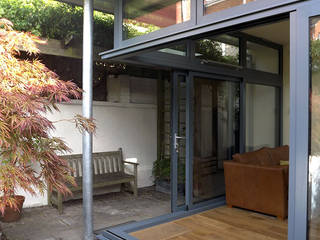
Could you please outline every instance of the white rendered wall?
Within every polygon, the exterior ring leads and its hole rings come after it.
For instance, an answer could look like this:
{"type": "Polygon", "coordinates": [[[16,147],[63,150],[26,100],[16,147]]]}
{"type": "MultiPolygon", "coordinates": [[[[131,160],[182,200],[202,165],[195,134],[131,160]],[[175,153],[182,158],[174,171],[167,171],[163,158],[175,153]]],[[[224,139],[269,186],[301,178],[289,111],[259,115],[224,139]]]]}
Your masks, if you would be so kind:
{"type": "MultiPolygon", "coordinates": [[[[97,131],[93,141],[93,152],[113,151],[121,147],[123,151],[124,158],[130,161],[135,161],[139,163],[138,172],[138,187],[144,187],[153,185],[152,169],[153,163],[157,157],[157,117],[156,94],[156,80],[133,77],[125,75],[109,76],[107,85],[108,89],[108,102],[93,102],[93,116],[96,120],[97,126],[97,131]],[[136,86],[131,90],[133,84],[141,86],[136,86]],[[143,105],[141,102],[149,103],[143,105]],[[133,101],[137,103],[129,103],[133,101]]],[[[72,154],[82,153],[82,136],[72,123],[64,121],[55,123],[56,129],[52,134],[63,139],[72,150],[72,154]]],[[[82,114],[82,101],[76,100],[69,104],[58,104],[60,111],[52,114],[48,114],[49,119],[53,121],[64,119],[71,119],[77,114],[82,114]]],[[[31,196],[21,191],[17,193],[26,196],[24,207],[29,207],[42,206],[47,204],[47,193],[31,196]]],[[[103,192],[119,191],[119,186],[107,188],[103,192]]],[[[126,166],[127,171],[133,171],[132,166],[126,166]]]]}
{"type": "MultiPolygon", "coordinates": [[[[120,146],[123,149],[124,158],[133,158],[140,164],[138,168],[138,187],[153,186],[152,169],[153,163],[156,159],[157,155],[157,109],[155,105],[149,104],[143,104],[94,102],[93,114],[97,124],[97,132],[93,141],[93,151],[97,152],[117,150],[120,146]]],[[[74,124],[67,122],[59,122],[55,124],[57,130],[52,134],[62,137],[68,144],[75,154],[82,152],[82,135],[75,129],[74,124]]],[[[72,118],[76,114],[81,114],[81,101],[75,101],[75,103],[69,104],[59,104],[61,112],[48,115],[50,120],[55,120],[72,118]]],[[[24,207],[29,207],[47,205],[47,199],[46,192],[44,196],[39,195],[34,197],[27,196],[23,193],[26,197],[26,201],[24,207]]]]}

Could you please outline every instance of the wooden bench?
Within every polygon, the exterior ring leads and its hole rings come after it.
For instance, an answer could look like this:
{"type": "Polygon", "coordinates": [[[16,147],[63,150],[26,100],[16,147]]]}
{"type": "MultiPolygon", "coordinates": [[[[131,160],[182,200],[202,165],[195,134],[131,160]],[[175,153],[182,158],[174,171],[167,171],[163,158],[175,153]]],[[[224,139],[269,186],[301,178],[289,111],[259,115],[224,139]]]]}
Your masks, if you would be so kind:
{"type": "MultiPolygon", "coordinates": [[[[93,169],[93,189],[119,184],[121,184],[121,190],[125,189],[124,188],[124,184],[133,182],[132,189],[134,196],[138,196],[137,181],[137,171],[138,163],[128,162],[123,160],[122,150],[120,147],[118,151],[106,152],[92,153],[93,169]],[[125,173],[124,168],[125,164],[130,164],[134,166],[134,175],[129,174],[125,173]]],[[[62,157],[67,160],[69,166],[74,170],[71,174],[75,179],[77,185],[76,187],[69,185],[67,185],[72,192],[77,192],[82,191],[82,154],[76,154],[72,155],[66,155],[62,157]]],[[[53,205],[57,206],[60,214],[63,212],[63,207],[62,202],[65,200],[62,194],[56,191],[56,189],[52,189],[52,192],[48,191],[48,205],[53,205]]]]}

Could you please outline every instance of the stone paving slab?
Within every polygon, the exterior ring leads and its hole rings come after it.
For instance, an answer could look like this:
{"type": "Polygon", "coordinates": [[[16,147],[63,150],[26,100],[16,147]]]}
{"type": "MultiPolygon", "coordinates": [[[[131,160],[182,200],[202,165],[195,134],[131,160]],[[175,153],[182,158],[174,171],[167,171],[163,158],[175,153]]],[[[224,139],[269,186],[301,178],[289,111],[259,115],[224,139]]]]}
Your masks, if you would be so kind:
{"type": "MultiPolygon", "coordinates": [[[[64,213],[59,215],[57,209],[52,207],[41,207],[24,209],[22,219],[15,223],[1,223],[3,231],[9,240],[77,240],[82,239],[82,200],[76,200],[64,203],[64,213]]],[[[112,193],[94,197],[94,204],[93,208],[94,218],[94,229],[100,229],[132,221],[137,221],[166,214],[170,212],[170,195],[158,192],[152,187],[147,188],[139,189],[139,196],[135,197],[131,194],[126,192],[112,193]]]]}

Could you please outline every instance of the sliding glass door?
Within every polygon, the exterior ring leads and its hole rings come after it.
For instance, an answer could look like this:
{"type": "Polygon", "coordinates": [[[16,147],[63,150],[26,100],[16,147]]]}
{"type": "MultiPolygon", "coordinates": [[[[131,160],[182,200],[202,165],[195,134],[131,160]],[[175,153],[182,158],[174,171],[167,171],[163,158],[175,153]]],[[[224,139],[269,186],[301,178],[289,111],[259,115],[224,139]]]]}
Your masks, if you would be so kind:
{"type": "Polygon", "coordinates": [[[223,168],[223,161],[232,159],[233,154],[239,152],[240,126],[240,81],[233,79],[225,79],[197,73],[183,73],[175,72],[173,80],[172,114],[171,150],[172,208],[173,212],[181,210],[196,208],[199,205],[203,206],[206,202],[225,195],[224,173],[223,168]]]}
{"type": "Polygon", "coordinates": [[[193,74],[193,80],[194,89],[193,100],[194,117],[193,120],[193,155],[192,159],[193,165],[193,204],[195,204],[216,198],[225,194],[223,161],[232,159],[233,154],[239,152],[240,91],[240,83],[202,75],[193,74]]]}

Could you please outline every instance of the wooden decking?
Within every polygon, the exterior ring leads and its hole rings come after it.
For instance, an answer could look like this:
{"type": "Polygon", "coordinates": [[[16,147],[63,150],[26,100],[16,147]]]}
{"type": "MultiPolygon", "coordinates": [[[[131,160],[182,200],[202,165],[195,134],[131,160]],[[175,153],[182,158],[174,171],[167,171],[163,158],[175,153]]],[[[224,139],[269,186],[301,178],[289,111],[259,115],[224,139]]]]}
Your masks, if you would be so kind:
{"type": "Polygon", "coordinates": [[[283,221],[276,218],[253,212],[235,208],[220,207],[215,209],[204,212],[184,218],[176,220],[172,222],[166,223],[132,233],[130,234],[140,240],[283,240],[287,240],[287,221],[283,221]]]}

